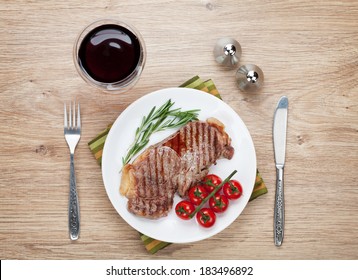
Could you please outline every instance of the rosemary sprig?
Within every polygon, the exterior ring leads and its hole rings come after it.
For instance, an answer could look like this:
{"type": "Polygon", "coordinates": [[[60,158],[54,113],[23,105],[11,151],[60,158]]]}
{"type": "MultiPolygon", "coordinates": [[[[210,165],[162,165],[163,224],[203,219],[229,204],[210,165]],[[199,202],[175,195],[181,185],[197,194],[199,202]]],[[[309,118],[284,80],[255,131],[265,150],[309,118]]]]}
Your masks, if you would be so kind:
{"type": "Polygon", "coordinates": [[[149,141],[152,134],[167,129],[180,127],[184,125],[193,120],[197,120],[199,109],[185,111],[181,111],[181,108],[171,109],[174,104],[170,99],[157,109],[156,106],[153,107],[147,116],[143,116],[140,126],[136,129],[134,141],[129,148],[126,156],[122,158],[123,166],[131,161],[131,159],[147,145],[149,141]]]}

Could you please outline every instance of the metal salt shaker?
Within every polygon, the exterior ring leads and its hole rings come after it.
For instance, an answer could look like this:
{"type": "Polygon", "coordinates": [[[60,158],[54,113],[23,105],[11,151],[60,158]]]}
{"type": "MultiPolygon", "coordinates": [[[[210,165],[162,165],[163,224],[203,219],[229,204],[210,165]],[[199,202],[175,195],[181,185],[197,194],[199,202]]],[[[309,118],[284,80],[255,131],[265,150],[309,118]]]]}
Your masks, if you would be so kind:
{"type": "Polygon", "coordinates": [[[230,38],[221,38],[216,43],[213,51],[216,62],[223,66],[229,67],[232,68],[236,65],[237,65],[240,59],[242,51],[239,42],[234,39],[230,38]]]}
{"type": "Polygon", "coordinates": [[[236,74],[236,80],[240,89],[243,91],[248,91],[252,92],[258,90],[262,85],[264,81],[264,75],[262,70],[257,66],[253,64],[249,64],[245,65],[242,65],[238,70],[236,74]]]}

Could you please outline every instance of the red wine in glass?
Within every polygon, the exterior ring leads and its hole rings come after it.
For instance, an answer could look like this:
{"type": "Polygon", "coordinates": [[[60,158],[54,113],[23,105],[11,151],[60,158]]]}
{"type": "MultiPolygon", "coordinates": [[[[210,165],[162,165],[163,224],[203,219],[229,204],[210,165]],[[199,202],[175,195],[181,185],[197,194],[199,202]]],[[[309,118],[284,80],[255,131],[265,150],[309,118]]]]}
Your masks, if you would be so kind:
{"type": "Polygon", "coordinates": [[[114,83],[122,81],[131,75],[136,69],[141,58],[141,45],[137,36],[131,31],[125,27],[114,24],[103,24],[90,31],[83,39],[78,50],[78,62],[80,67],[95,81],[103,83],[114,83]]]}

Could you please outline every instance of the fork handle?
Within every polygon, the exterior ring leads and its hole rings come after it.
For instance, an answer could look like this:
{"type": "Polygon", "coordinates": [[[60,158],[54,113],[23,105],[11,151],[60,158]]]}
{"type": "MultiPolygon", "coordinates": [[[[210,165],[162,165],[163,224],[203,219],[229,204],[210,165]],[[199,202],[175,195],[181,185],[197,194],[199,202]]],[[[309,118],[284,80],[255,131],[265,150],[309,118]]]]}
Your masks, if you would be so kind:
{"type": "Polygon", "coordinates": [[[69,229],[70,239],[73,240],[77,240],[79,236],[80,226],[79,206],[78,199],[76,183],[75,169],[74,166],[74,156],[71,152],[70,157],[70,182],[69,203],[69,229]]]}

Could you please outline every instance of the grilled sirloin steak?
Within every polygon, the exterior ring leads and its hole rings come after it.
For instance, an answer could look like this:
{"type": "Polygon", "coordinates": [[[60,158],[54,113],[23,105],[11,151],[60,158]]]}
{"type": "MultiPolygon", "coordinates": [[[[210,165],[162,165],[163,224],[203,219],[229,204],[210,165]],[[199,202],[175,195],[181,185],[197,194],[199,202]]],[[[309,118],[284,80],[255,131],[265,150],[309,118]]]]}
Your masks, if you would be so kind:
{"type": "Polygon", "coordinates": [[[214,118],[210,118],[206,122],[198,121],[191,122],[184,126],[177,132],[160,142],[146,149],[132,164],[128,164],[123,167],[120,189],[120,193],[128,198],[128,210],[137,215],[153,219],[166,216],[172,207],[174,195],[178,190],[179,196],[185,196],[189,188],[196,184],[208,174],[209,167],[222,157],[229,159],[233,158],[234,149],[231,145],[231,139],[224,130],[224,126],[221,122],[214,118]]]}

